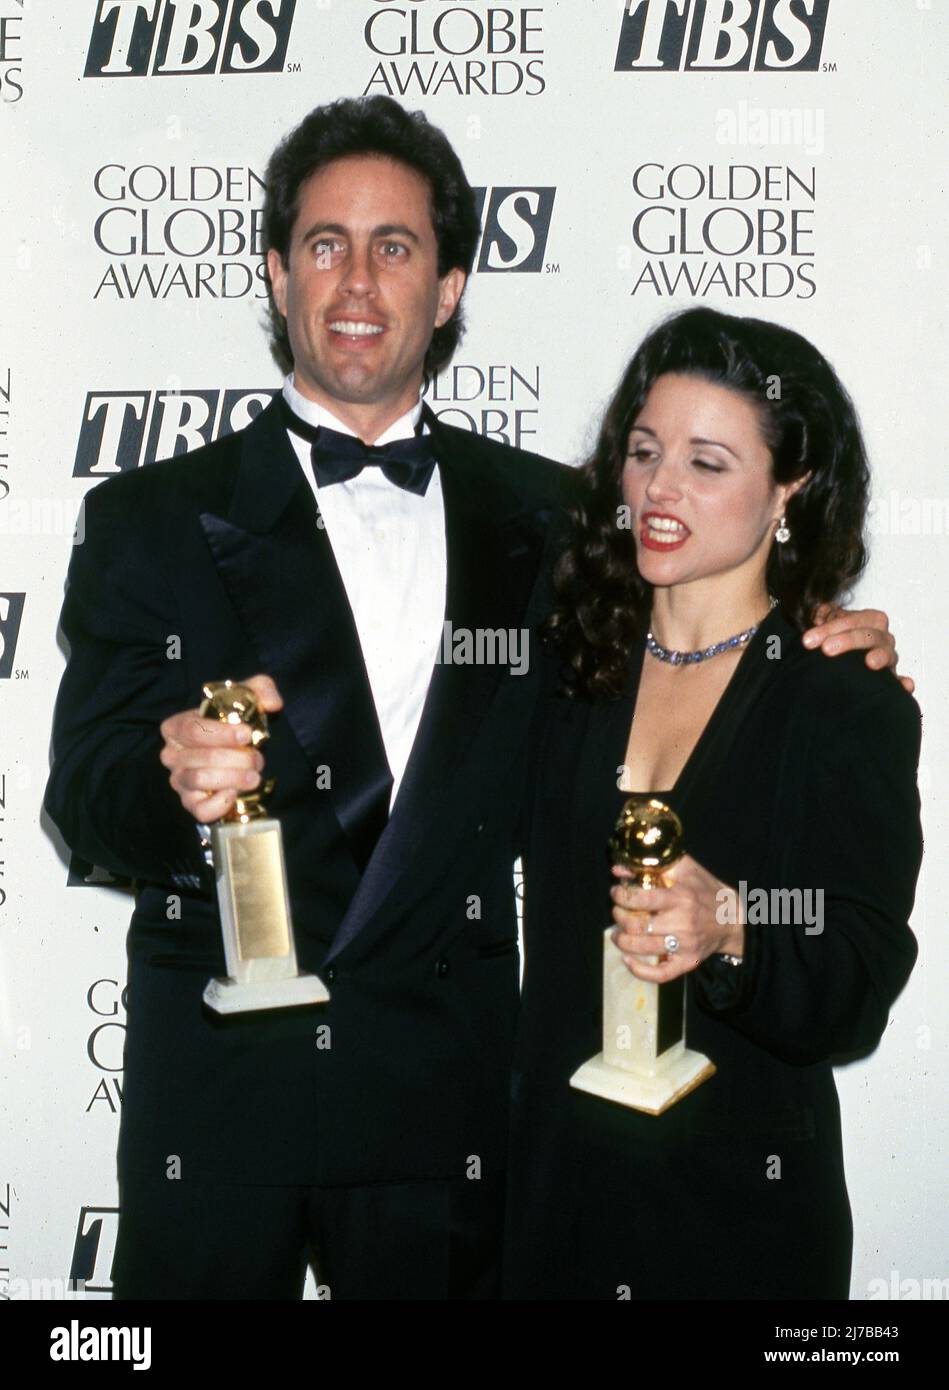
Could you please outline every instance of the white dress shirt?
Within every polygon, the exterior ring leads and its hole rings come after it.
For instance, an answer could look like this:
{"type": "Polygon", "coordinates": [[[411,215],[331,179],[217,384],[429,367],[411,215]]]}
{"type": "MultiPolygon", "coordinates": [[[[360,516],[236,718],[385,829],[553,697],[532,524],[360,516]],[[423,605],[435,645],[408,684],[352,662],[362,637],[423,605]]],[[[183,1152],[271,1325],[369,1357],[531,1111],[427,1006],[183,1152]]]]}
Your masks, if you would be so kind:
{"type": "MultiPolygon", "coordinates": [[[[447,561],[443,494],[437,467],[423,497],[392,484],[377,467],[368,467],[351,480],[318,487],[312,468],[308,441],[288,431],[292,447],[315,496],[352,611],[393,781],[390,807],[394,803],[414,741],[442,637],[446,601],[447,561]]],[[[283,394],[293,413],[313,426],[324,426],[354,437],[355,432],[294,387],[292,372],[284,381],[283,394]]],[[[421,400],[373,442],[379,446],[413,434],[422,410],[421,400]]],[[[328,749],[327,761],[332,768],[332,749],[328,749]]]]}

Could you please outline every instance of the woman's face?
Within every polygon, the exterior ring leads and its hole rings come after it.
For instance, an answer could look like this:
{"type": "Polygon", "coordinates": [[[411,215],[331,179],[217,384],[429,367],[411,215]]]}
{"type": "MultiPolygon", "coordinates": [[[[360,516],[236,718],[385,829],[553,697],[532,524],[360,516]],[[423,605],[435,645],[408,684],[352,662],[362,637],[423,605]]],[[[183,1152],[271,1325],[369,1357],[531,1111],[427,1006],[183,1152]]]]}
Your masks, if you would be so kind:
{"type": "Polygon", "coordinates": [[[622,482],[623,499],[629,510],[641,578],[655,586],[682,584],[742,568],[763,571],[777,520],[794,485],[778,485],[773,482],[771,453],[763,437],[756,408],[737,392],[694,376],[669,373],[655,380],[631,431],[622,482]]]}

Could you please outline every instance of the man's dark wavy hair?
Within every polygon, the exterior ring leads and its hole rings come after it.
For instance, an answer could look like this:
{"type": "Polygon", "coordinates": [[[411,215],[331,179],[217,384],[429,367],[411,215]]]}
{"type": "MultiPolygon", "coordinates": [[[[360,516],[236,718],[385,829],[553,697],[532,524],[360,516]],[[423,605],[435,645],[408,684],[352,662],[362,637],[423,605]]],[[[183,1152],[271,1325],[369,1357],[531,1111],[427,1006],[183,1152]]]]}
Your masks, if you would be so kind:
{"type": "MultiPolygon", "coordinates": [[[[263,218],[264,251],[276,250],[286,266],[302,186],[313,173],[337,159],[359,155],[377,155],[401,162],[426,177],[431,193],[431,214],[438,247],[438,276],[458,267],[470,275],[480,232],[475,198],[458,157],[444,133],[428,121],[422,112],[408,112],[390,97],[378,96],[342,99],[314,109],[279,144],[268,163],[263,218]]],[[[450,361],[464,332],[460,302],[449,322],[435,329],[424,363],[426,381],[432,380],[450,361]]],[[[285,371],[293,365],[286,322],[275,305],[268,277],[271,329],[275,354],[285,371]]]]}
{"type": "Polygon", "coordinates": [[[782,484],[809,473],[813,475],[785,506],[790,541],[772,546],[766,573],[767,587],[789,619],[801,628],[811,625],[818,605],[838,599],[862,571],[868,559],[863,535],[870,480],[867,458],[854,405],[830,364],[807,339],[788,329],[762,320],[728,315],[702,306],[672,315],[649,334],[636,351],[608,407],[593,456],[580,470],[586,486],[574,511],[572,537],[553,571],[557,604],[544,626],[544,635],[557,643],[563,656],[566,693],[590,698],[619,696],[625,684],[631,647],[648,624],[653,590],[638,574],[631,530],[619,527],[617,509],[623,502],[621,482],[630,431],[653,384],[665,373],[687,374],[732,389],[755,405],[772,459],[773,480],[782,484]]]}

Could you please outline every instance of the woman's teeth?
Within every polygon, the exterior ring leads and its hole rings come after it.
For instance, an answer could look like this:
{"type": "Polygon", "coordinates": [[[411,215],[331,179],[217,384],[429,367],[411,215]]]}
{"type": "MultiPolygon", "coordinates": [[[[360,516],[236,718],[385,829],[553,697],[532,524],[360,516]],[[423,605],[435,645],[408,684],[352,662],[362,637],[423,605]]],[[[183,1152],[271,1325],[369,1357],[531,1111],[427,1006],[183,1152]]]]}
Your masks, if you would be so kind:
{"type": "Polygon", "coordinates": [[[689,533],[687,528],[680,523],[668,518],[649,517],[646,523],[649,538],[660,543],[674,543],[686,537],[689,533]]]}

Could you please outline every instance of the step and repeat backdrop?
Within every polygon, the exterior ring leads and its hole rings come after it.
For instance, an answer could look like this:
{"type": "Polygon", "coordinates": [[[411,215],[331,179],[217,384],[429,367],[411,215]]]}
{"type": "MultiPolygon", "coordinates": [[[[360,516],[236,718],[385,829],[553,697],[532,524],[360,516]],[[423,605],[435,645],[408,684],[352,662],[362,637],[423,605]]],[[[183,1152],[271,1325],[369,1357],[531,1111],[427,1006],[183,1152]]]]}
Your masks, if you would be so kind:
{"type": "Polygon", "coordinates": [[[946,1134],[945,1075],[947,727],[939,718],[949,674],[947,566],[945,176],[943,84],[949,33],[944,0],[547,0],[532,4],[415,0],[0,0],[0,117],[3,203],[0,290],[0,1298],[61,1296],[68,1278],[85,1280],[88,1297],[108,1298],[117,1216],[115,1148],[122,1103],[128,886],[71,855],[42,813],[52,709],[64,658],[56,626],[83,495],[100,481],[244,427],[281,384],[268,349],[261,241],[262,175],[273,144],[313,106],[342,95],[389,94],[445,128],[481,198],[483,236],[467,294],[468,332],[453,364],[430,390],[431,405],[453,423],[575,464],[590,447],[602,408],[639,337],[668,311],[696,303],[774,319],[809,335],[832,360],[859,405],[873,462],[872,563],[855,597],[888,612],[925,716],[921,782],[928,850],[913,920],[922,956],[876,1054],[838,1070],[855,1236],[854,1299],[947,1297],[946,1218],[938,1196],[946,1134]]]}

